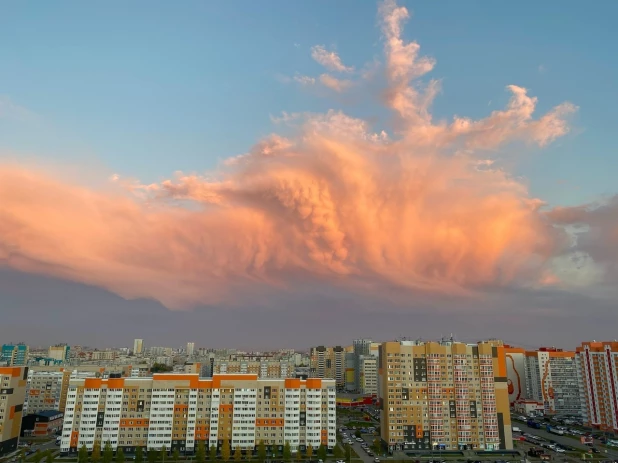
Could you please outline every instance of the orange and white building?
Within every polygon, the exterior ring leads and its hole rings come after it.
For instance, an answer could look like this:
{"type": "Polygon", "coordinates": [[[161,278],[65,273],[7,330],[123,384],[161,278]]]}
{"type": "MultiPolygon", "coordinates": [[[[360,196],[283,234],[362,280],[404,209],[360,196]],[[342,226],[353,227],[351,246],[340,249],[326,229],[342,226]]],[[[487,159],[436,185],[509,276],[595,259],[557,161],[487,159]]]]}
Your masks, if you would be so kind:
{"type": "Polygon", "coordinates": [[[383,342],[380,348],[379,362],[381,413],[381,438],[390,451],[401,450],[512,449],[513,444],[507,385],[507,369],[504,346],[501,341],[491,341],[469,344],[450,341],[434,342],[410,341],[383,342]]]}
{"type": "Polygon", "coordinates": [[[514,406],[516,402],[520,401],[526,398],[526,387],[525,356],[526,352],[525,349],[506,345],[504,346],[507,369],[507,383],[510,405],[514,406]]]}
{"type": "Polygon", "coordinates": [[[232,448],[253,451],[262,440],[269,450],[282,450],[287,441],[293,450],[303,450],[310,444],[315,450],[322,444],[331,449],[336,445],[336,380],[283,378],[279,379],[260,378],[255,374],[227,374],[215,375],[211,378],[200,378],[198,374],[156,374],[149,378],[123,378],[119,377],[74,379],[70,381],[61,446],[61,454],[76,452],[83,444],[91,450],[96,440],[105,445],[108,441],[114,449],[121,448],[128,453],[134,452],[136,448],[177,450],[187,454],[193,453],[201,440],[208,447],[222,445],[226,440],[232,448]]]}
{"type": "Polygon", "coordinates": [[[527,389],[526,399],[542,403],[545,415],[581,415],[580,389],[577,377],[576,353],[572,351],[565,351],[551,347],[542,347],[535,351],[525,351],[525,360],[526,386],[527,389]]]}
{"type": "Polygon", "coordinates": [[[593,341],[584,343],[576,349],[577,372],[581,390],[583,415],[585,424],[603,431],[618,432],[618,341],[599,342],[593,341]]]}
{"type": "Polygon", "coordinates": [[[17,448],[20,434],[28,371],[28,367],[0,367],[0,455],[15,451],[17,448]]]}

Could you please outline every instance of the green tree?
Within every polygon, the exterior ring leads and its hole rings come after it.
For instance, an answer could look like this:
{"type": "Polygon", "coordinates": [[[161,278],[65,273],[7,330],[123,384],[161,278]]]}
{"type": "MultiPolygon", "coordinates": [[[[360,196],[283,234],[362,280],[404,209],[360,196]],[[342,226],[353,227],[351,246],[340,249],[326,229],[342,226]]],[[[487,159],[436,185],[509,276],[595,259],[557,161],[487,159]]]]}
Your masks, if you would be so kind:
{"type": "Polygon", "coordinates": [[[116,463],[125,463],[125,456],[123,451],[122,448],[118,447],[117,450],[115,460],[116,463]]]}
{"type": "Polygon", "coordinates": [[[342,459],[343,455],[343,450],[342,450],[340,445],[337,444],[334,449],[334,455],[335,459],[339,460],[342,459]]]}
{"type": "Polygon", "coordinates": [[[348,463],[350,463],[352,455],[352,450],[350,445],[346,443],[345,448],[345,461],[348,463]]]}
{"type": "Polygon", "coordinates": [[[165,364],[158,363],[154,363],[150,369],[151,373],[159,373],[173,371],[173,367],[165,365],[165,364]]]}
{"type": "Polygon", "coordinates": [[[36,451],[32,458],[32,461],[35,463],[40,463],[45,456],[45,452],[37,451],[36,451]]]}
{"type": "Polygon", "coordinates": [[[99,463],[101,460],[101,446],[100,441],[95,441],[93,445],[93,448],[91,453],[90,460],[94,463],[99,463]]]}
{"type": "Polygon", "coordinates": [[[88,463],[89,456],[88,454],[88,450],[85,444],[83,444],[80,448],[78,452],[78,463],[88,463]]]}
{"type": "Polygon", "coordinates": [[[53,463],[55,459],[54,452],[53,454],[52,450],[48,450],[46,453],[46,463],[53,463]]]}
{"type": "Polygon", "coordinates": [[[230,459],[231,451],[230,444],[228,439],[225,439],[222,444],[221,449],[221,458],[225,461],[229,461],[230,459]]]}
{"type": "Polygon", "coordinates": [[[355,432],[355,437],[357,438],[361,438],[361,433],[360,429],[357,429],[355,432]]]}
{"type": "Polygon", "coordinates": [[[240,446],[236,446],[234,453],[233,458],[235,461],[241,461],[243,456],[241,447],[240,446]]]}
{"type": "Polygon", "coordinates": [[[112,463],[113,459],[113,450],[110,442],[108,440],[105,445],[103,451],[102,459],[102,463],[112,463]]]}
{"type": "Polygon", "coordinates": [[[322,460],[323,462],[326,461],[327,455],[327,449],[325,445],[323,444],[322,444],[318,447],[317,454],[318,459],[322,460]]]}
{"type": "Polygon", "coordinates": [[[206,452],[205,445],[204,441],[199,441],[195,455],[195,461],[198,463],[205,463],[206,457],[206,452]]]}
{"type": "Polygon", "coordinates": [[[309,444],[306,448],[306,455],[308,459],[311,459],[313,455],[313,448],[311,444],[309,444]]]}
{"type": "Polygon", "coordinates": [[[148,463],[156,463],[157,461],[157,452],[153,449],[152,449],[148,451],[147,460],[148,458],[148,463]]]}
{"type": "Polygon", "coordinates": [[[143,463],[143,451],[142,447],[137,447],[135,451],[135,463],[143,463]]]}
{"type": "Polygon", "coordinates": [[[177,462],[180,460],[180,453],[178,449],[175,449],[172,454],[172,461],[177,462]]]}
{"type": "Polygon", "coordinates": [[[163,445],[160,450],[159,457],[160,461],[164,462],[167,455],[167,449],[165,445],[163,445]]]}
{"type": "Polygon", "coordinates": [[[291,449],[289,441],[286,441],[284,446],[283,453],[283,460],[287,462],[289,462],[290,461],[292,456],[291,453],[291,449]]]}
{"type": "Polygon", "coordinates": [[[375,438],[373,442],[372,447],[373,450],[376,455],[380,453],[381,451],[381,441],[379,438],[375,438]]]}
{"type": "Polygon", "coordinates": [[[209,456],[210,460],[214,462],[217,458],[217,449],[215,445],[214,444],[210,446],[209,452],[209,456]]]}
{"type": "Polygon", "coordinates": [[[302,453],[299,447],[296,453],[296,460],[298,461],[302,461],[303,457],[302,453]]]}
{"type": "Polygon", "coordinates": [[[265,462],[267,458],[267,455],[266,446],[263,440],[260,440],[258,446],[257,453],[258,461],[261,463],[265,462]]]}

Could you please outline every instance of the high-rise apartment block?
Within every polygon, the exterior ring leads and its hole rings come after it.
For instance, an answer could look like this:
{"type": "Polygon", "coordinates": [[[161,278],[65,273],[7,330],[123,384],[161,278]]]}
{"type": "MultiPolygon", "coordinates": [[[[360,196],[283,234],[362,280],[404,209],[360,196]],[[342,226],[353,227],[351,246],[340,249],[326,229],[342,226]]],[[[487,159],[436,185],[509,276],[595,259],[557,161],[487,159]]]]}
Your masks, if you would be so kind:
{"type": "Polygon", "coordinates": [[[358,386],[357,391],[364,395],[378,395],[378,358],[371,355],[362,355],[358,357],[356,368],[359,374],[358,386]]]}
{"type": "Polygon", "coordinates": [[[187,356],[191,357],[192,356],[194,355],[195,345],[195,343],[193,342],[188,342],[187,345],[186,352],[187,356]]]}
{"type": "Polygon", "coordinates": [[[70,379],[82,377],[94,377],[97,373],[90,371],[74,372],[70,370],[54,371],[37,371],[31,368],[28,373],[24,411],[25,414],[34,414],[50,410],[56,410],[64,412],[70,379]]]}
{"type": "Polygon", "coordinates": [[[143,339],[134,339],[134,341],[133,354],[137,356],[137,355],[141,355],[143,352],[143,339]]]}
{"type": "Polygon", "coordinates": [[[0,366],[25,366],[28,360],[29,348],[26,344],[4,344],[2,347],[0,362],[0,366]]]}
{"type": "Polygon", "coordinates": [[[70,380],[61,445],[61,454],[75,452],[83,445],[91,449],[96,441],[109,442],[114,449],[121,448],[130,454],[137,448],[177,450],[188,454],[192,454],[201,440],[207,448],[228,442],[232,449],[254,450],[260,441],[264,441],[269,451],[281,451],[287,441],[292,449],[304,450],[310,444],[315,450],[322,444],[332,449],[336,443],[336,389],[334,380],[308,379],[260,379],[255,375],[218,375],[204,379],[192,374],[156,374],[149,378],[94,378],[70,380]]]}
{"type": "Polygon", "coordinates": [[[310,348],[310,369],[312,377],[335,379],[338,388],[343,388],[345,385],[345,349],[340,346],[331,347],[319,346],[310,348]]]}
{"type": "Polygon", "coordinates": [[[0,367],[0,455],[17,450],[18,441],[20,434],[27,379],[28,371],[27,367],[0,367]]]}
{"type": "Polygon", "coordinates": [[[582,408],[584,421],[587,426],[596,428],[603,431],[618,432],[618,341],[596,342],[584,342],[576,350],[577,354],[576,358],[580,392],[583,401],[582,408]]]}
{"type": "Polygon", "coordinates": [[[553,348],[543,347],[536,351],[526,351],[525,356],[526,398],[542,403],[544,407],[545,414],[570,415],[580,415],[581,409],[575,352],[568,352],[553,348]]]}
{"type": "Polygon", "coordinates": [[[507,385],[507,374],[504,347],[500,341],[492,341],[469,344],[447,341],[437,342],[399,341],[381,343],[379,362],[381,388],[381,437],[390,450],[402,449],[406,450],[439,448],[446,449],[478,448],[487,450],[512,448],[512,437],[507,385]]]}

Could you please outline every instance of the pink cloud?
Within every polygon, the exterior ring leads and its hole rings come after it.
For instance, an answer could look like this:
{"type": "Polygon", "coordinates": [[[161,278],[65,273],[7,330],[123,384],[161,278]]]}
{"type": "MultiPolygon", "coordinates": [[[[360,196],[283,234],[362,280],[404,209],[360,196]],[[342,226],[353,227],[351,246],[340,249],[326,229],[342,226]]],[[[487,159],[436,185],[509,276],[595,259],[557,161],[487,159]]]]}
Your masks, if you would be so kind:
{"type": "Polygon", "coordinates": [[[340,93],[345,91],[349,89],[353,85],[352,81],[344,79],[338,79],[328,74],[322,74],[319,79],[322,84],[326,87],[336,92],[340,93]]]}
{"type": "MultiPolygon", "coordinates": [[[[402,23],[408,16],[407,10],[388,0],[381,7],[388,83],[385,102],[398,116],[396,135],[372,131],[366,121],[332,110],[324,114],[284,114],[280,121],[297,124],[290,136],[270,135],[245,154],[226,160],[217,175],[182,174],[150,186],[116,177],[107,189],[86,188],[45,173],[10,165],[0,165],[0,265],[103,287],[126,297],[148,297],[175,309],[236,298],[240,289],[260,285],[284,287],[307,279],[364,291],[364,281],[416,291],[465,294],[487,286],[549,284],[550,262],[568,246],[567,236],[541,209],[543,201],[530,196],[525,185],[487,159],[485,151],[515,141],[545,145],[569,131],[565,117],[576,108],[566,102],[538,119],[532,119],[537,100],[520,87],[509,86],[513,96],[506,108],[477,121],[457,116],[451,123],[433,123],[430,106],[440,87],[435,79],[424,86],[414,81],[433,69],[435,61],[419,56],[419,46],[401,39],[402,23]]],[[[322,65],[347,70],[336,55],[317,47],[322,65]]],[[[319,82],[335,90],[351,85],[324,73],[319,82]]],[[[297,76],[296,80],[313,84],[312,78],[297,76]]]]}
{"type": "Polygon", "coordinates": [[[353,67],[348,67],[343,64],[339,55],[335,52],[326,50],[326,48],[322,45],[317,45],[311,48],[311,56],[315,61],[329,70],[337,72],[353,72],[353,67]]]}

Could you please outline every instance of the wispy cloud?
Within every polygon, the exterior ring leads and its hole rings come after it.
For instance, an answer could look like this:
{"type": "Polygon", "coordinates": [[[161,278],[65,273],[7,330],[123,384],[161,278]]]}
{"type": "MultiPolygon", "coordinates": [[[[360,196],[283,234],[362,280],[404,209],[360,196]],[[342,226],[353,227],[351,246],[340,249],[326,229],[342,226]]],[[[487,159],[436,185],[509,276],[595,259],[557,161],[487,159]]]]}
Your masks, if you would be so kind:
{"type": "Polygon", "coordinates": [[[545,65],[541,64],[538,67],[538,72],[541,74],[545,74],[547,71],[547,69],[545,65]]]}
{"type": "Polygon", "coordinates": [[[337,53],[333,51],[329,51],[322,45],[317,45],[311,48],[311,55],[314,60],[329,70],[339,72],[351,72],[355,69],[352,67],[345,66],[342,62],[341,59],[337,53]]]}
{"type": "Polygon", "coordinates": [[[39,116],[32,111],[26,108],[15,103],[7,96],[0,95],[0,118],[3,118],[15,120],[23,122],[39,120],[39,116]]]}

